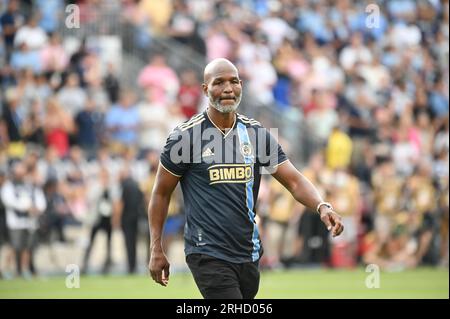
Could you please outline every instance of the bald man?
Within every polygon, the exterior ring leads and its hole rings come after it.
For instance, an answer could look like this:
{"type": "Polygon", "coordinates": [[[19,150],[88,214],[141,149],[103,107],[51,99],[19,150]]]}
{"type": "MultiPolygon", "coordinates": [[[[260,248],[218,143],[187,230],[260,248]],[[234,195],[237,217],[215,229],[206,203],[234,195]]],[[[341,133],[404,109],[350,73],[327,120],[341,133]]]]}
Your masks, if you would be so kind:
{"type": "Polygon", "coordinates": [[[257,121],[236,112],[242,97],[242,84],[236,67],[227,59],[216,59],[209,63],[204,70],[203,92],[208,98],[208,106],[206,110],[175,128],[168,138],[160,159],[160,163],[148,210],[150,232],[151,236],[149,270],[153,280],[166,287],[169,280],[169,263],[162,247],[162,232],[171,195],[176,186],[180,181],[184,198],[186,221],[184,234],[186,261],[203,298],[238,299],[254,299],[259,287],[259,260],[263,252],[257,225],[255,221],[255,208],[258,195],[261,174],[269,173],[288,189],[296,200],[306,206],[317,211],[326,226],[333,236],[338,236],[343,230],[341,218],[333,209],[331,205],[323,200],[315,188],[291,163],[274,137],[257,121]]]}

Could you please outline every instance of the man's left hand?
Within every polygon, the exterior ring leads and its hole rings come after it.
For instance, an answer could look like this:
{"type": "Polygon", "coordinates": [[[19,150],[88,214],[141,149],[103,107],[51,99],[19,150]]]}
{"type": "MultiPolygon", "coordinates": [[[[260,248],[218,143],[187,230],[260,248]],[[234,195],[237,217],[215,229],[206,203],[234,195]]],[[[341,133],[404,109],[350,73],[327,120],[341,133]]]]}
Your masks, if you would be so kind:
{"type": "Polygon", "coordinates": [[[327,207],[324,207],[320,209],[320,217],[322,221],[326,226],[329,231],[331,231],[333,237],[339,236],[343,231],[344,229],[344,225],[343,225],[341,216],[339,215],[331,209],[327,207]]]}

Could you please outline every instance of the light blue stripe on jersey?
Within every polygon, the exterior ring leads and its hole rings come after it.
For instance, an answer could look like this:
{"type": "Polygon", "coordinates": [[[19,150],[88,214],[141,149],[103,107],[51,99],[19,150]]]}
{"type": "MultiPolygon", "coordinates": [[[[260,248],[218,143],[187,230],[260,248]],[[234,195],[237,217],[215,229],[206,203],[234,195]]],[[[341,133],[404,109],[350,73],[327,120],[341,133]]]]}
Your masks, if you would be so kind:
{"type": "MultiPolygon", "coordinates": [[[[253,195],[253,184],[254,172],[252,178],[247,184],[246,182],[246,202],[248,209],[248,215],[250,220],[253,224],[253,232],[252,237],[253,247],[252,256],[252,260],[255,261],[259,259],[259,252],[260,248],[259,233],[258,228],[255,221],[254,204],[253,195]]],[[[243,144],[248,144],[253,152],[253,148],[251,144],[246,126],[242,123],[239,122],[237,126],[240,145],[241,150],[243,144]]],[[[245,164],[254,164],[254,158],[253,153],[246,157],[243,153],[245,164]]],[[[255,170],[253,166],[252,171],[255,170]]]]}

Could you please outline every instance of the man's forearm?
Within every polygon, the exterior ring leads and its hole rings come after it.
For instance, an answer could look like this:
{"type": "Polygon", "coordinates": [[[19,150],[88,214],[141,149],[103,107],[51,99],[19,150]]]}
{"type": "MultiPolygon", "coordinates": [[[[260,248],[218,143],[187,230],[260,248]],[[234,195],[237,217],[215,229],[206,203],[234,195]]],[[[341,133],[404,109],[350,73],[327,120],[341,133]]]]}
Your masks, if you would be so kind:
{"type": "Polygon", "coordinates": [[[286,187],[297,201],[314,211],[319,208],[320,212],[320,217],[322,221],[326,225],[327,229],[332,231],[333,237],[341,234],[344,229],[341,218],[327,203],[323,203],[323,199],[314,185],[304,176],[288,161],[283,165],[279,166],[277,171],[273,175],[280,183],[286,187]],[[322,203],[325,205],[320,205],[320,209],[318,206],[322,203]]]}
{"type": "Polygon", "coordinates": [[[295,199],[302,204],[311,209],[315,211],[319,203],[323,202],[322,198],[315,186],[304,176],[299,172],[295,182],[289,188],[289,190],[295,199]]]}
{"type": "Polygon", "coordinates": [[[166,220],[170,198],[159,194],[153,194],[151,201],[150,201],[148,213],[150,234],[151,238],[150,247],[152,248],[156,245],[161,245],[162,235],[165,220],[166,220]]]}

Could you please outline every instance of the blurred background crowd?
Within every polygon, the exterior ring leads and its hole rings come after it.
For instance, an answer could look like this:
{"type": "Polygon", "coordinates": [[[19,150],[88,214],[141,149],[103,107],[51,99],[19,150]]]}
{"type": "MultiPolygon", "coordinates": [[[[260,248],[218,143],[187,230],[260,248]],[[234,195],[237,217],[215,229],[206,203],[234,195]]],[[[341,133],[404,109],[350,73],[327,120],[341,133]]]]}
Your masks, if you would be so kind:
{"type": "MultiPolygon", "coordinates": [[[[72,1],[56,0],[0,0],[0,262],[0,271],[5,279],[19,274],[29,279],[34,274],[63,272],[68,263],[80,265],[82,273],[145,272],[148,256],[148,229],[146,211],[162,146],[173,127],[207,107],[201,91],[201,73],[208,60],[223,56],[237,65],[244,84],[244,97],[239,111],[262,122],[268,128],[278,128],[280,142],[294,164],[313,182],[344,218],[345,231],[342,237],[331,239],[316,213],[301,206],[274,179],[266,178],[262,181],[257,212],[265,252],[260,265],[267,269],[308,266],[349,267],[373,263],[392,271],[426,265],[448,267],[449,183],[449,1],[427,0],[358,1],[346,0],[97,0],[72,1]]],[[[185,269],[182,239],[184,218],[181,192],[177,189],[171,202],[164,240],[174,269],[185,269]]]]}

